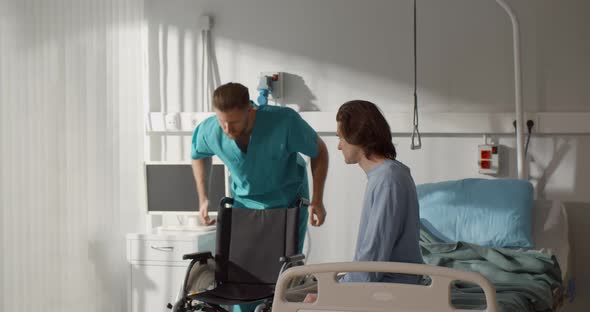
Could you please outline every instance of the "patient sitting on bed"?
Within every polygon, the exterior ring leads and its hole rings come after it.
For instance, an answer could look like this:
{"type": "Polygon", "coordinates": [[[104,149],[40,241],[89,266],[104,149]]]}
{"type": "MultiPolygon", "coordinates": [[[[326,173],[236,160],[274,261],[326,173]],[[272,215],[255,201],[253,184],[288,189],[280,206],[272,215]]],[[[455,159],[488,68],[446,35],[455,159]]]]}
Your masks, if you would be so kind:
{"type": "MultiPolygon", "coordinates": [[[[419,243],[419,208],[415,184],[408,168],[396,159],[396,151],[392,141],[390,127],[382,114],[374,103],[357,100],[343,104],[337,114],[337,134],[340,140],[338,146],[342,153],[347,164],[357,164],[365,171],[368,180],[365,192],[354,261],[385,261],[423,264],[419,243]]],[[[342,278],[341,282],[389,282],[418,284],[421,277],[414,275],[382,273],[349,272],[342,278]]],[[[315,294],[309,294],[303,302],[315,302],[315,294]]]]}
{"type": "MultiPolygon", "coordinates": [[[[357,164],[365,171],[368,180],[365,192],[354,261],[385,261],[423,264],[419,243],[420,227],[418,202],[415,184],[408,167],[396,160],[396,151],[393,144],[389,125],[375,104],[370,102],[357,100],[348,102],[342,105],[337,114],[337,133],[340,140],[338,148],[343,154],[346,164],[357,164]]],[[[347,273],[341,281],[350,282],[379,282],[418,283],[418,277],[413,275],[370,273],[359,273],[347,273]]]]}

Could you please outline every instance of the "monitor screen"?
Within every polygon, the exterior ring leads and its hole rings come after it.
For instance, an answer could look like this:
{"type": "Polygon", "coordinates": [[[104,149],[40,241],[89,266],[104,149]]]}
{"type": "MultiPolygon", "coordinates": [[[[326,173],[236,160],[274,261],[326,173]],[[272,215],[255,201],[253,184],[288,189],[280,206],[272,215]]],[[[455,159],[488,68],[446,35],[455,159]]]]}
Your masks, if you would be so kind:
{"type": "MultiPolygon", "coordinates": [[[[146,163],[145,168],[146,187],[147,197],[147,209],[149,213],[196,213],[198,210],[199,202],[191,165],[190,163],[146,163]]],[[[213,164],[210,173],[208,184],[209,211],[217,211],[218,206],[221,198],[225,196],[226,191],[225,174],[225,168],[223,164],[213,164]]]]}

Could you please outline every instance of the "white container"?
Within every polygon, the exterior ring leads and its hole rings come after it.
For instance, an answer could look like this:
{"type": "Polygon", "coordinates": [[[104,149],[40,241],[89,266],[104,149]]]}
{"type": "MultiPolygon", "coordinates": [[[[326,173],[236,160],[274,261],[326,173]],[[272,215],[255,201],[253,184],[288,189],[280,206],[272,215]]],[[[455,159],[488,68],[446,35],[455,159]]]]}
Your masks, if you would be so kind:
{"type": "Polygon", "coordinates": [[[181,129],[185,131],[193,131],[196,127],[197,126],[199,121],[198,118],[198,114],[194,112],[181,112],[180,115],[180,121],[181,129]]]}
{"type": "Polygon", "coordinates": [[[165,116],[165,126],[166,130],[171,131],[176,131],[180,130],[180,123],[179,114],[177,113],[167,113],[165,116]]]}

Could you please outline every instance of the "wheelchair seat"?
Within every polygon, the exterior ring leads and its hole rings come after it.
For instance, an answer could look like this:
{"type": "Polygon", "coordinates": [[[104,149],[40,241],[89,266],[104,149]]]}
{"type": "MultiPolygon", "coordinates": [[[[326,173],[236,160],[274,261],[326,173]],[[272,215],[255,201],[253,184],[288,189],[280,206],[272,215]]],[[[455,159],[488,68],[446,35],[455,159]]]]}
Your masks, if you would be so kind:
{"type": "Polygon", "coordinates": [[[187,283],[192,269],[196,264],[205,265],[214,256],[209,252],[184,255],[182,259],[191,259],[178,302],[172,307],[174,312],[194,311],[195,305],[205,311],[228,311],[220,306],[252,303],[264,300],[271,301],[274,295],[274,289],[280,273],[285,269],[296,264],[303,264],[304,255],[298,255],[298,230],[299,210],[306,201],[299,202],[295,207],[259,210],[244,208],[232,208],[227,206],[233,204],[233,199],[225,198],[221,201],[217,221],[215,268],[215,288],[197,293],[187,293],[190,287],[187,283]]]}
{"type": "Polygon", "coordinates": [[[188,298],[200,301],[220,305],[228,305],[243,304],[270,298],[274,295],[274,287],[270,287],[267,285],[234,284],[226,283],[219,286],[212,290],[190,296],[188,298]]]}

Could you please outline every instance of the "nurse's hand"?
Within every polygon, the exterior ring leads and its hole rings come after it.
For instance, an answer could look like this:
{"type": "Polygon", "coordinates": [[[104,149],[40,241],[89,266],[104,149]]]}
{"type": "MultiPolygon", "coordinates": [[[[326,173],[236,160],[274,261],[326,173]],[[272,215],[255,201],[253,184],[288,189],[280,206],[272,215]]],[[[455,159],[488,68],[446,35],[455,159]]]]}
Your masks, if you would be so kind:
{"type": "Polygon", "coordinates": [[[325,210],[323,202],[319,202],[321,203],[311,203],[309,207],[308,206],[309,217],[309,221],[310,225],[315,226],[321,226],[324,222],[326,215],[326,210],[325,210]]]}
{"type": "Polygon", "coordinates": [[[205,225],[210,225],[214,224],[216,220],[209,217],[208,212],[208,208],[209,202],[210,201],[207,200],[200,202],[199,209],[199,216],[201,220],[201,222],[205,225]]]}

